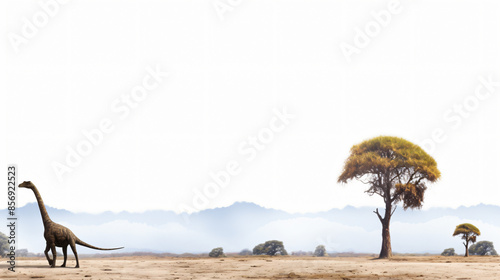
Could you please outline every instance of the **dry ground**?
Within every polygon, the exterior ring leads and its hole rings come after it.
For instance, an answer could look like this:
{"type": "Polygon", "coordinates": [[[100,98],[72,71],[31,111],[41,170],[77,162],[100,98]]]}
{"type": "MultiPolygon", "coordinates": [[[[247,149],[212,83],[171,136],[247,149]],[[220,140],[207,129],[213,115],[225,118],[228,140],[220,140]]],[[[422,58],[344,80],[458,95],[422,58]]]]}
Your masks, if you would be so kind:
{"type": "MultiPolygon", "coordinates": [[[[425,257],[396,257],[390,260],[380,260],[364,257],[321,258],[305,257],[256,257],[202,258],[165,258],[143,256],[139,257],[105,258],[81,259],[80,264],[81,268],[74,269],[75,261],[70,259],[68,268],[50,268],[46,260],[38,258],[24,259],[18,259],[15,273],[7,270],[6,260],[2,259],[0,267],[0,279],[148,279],[358,279],[500,279],[500,257],[443,257],[439,256],[425,257]]],[[[58,259],[59,264],[63,263],[58,259]]]]}

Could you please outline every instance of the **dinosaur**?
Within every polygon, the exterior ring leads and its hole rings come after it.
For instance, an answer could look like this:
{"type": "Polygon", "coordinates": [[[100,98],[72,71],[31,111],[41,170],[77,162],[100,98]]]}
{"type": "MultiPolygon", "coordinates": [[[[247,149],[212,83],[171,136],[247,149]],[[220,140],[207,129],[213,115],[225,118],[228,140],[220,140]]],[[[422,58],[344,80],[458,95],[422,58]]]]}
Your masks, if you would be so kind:
{"type": "Polygon", "coordinates": [[[115,250],[124,248],[125,247],[111,248],[102,248],[96,247],[82,241],[68,228],[54,222],[50,219],[41,196],[35,185],[30,181],[25,181],[18,187],[23,188],[31,189],[34,193],[37,200],[44,227],[44,237],[46,241],[45,255],[51,268],[55,268],[57,255],[55,246],[62,247],[64,256],[64,261],[61,267],[65,267],[67,258],[67,246],[70,245],[76,260],[76,264],[75,268],[79,268],[79,261],[76,249],[76,244],[84,246],[92,249],[101,250],[115,250]],[[49,256],[48,251],[51,250],[53,257],[53,261],[49,256]]]}

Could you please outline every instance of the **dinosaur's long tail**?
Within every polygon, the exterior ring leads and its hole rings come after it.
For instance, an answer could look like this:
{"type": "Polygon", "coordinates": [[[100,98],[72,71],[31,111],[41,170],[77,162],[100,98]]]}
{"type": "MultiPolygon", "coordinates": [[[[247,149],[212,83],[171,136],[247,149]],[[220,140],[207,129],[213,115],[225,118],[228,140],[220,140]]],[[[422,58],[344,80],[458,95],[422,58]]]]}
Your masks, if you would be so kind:
{"type": "Polygon", "coordinates": [[[101,250],[116,250],[124,248],[125,247],[111,248],[101,248],[93,246],[87,243],[82,241],[78,238],[76,238],[75,243],[92,249],[101,250]]]}

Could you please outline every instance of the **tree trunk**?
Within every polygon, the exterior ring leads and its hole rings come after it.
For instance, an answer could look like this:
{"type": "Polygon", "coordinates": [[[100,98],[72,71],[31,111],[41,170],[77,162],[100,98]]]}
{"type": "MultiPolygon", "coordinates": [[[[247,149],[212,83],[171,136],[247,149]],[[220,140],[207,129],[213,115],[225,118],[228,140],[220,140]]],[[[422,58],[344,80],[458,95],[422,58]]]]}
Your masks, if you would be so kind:
{"type": "Polygon", "coordinates": [[[468,241],[467,239],[465,244],[464,242],[465,250],[466,250],[465,253],[465,257],[469,257],[468,241]]]}
{"type": "Polygon", "coordinates": [[[391,258],[392,256],[391,240],[390,235],[390,228],[389,230],[391,215],[392,205],[390,204],[386,204],[385,214],[384,218],[380,220],[382,224],[382,245],[381,250],[379,256],[379,258],[391,258]]]}
{"type": "Polygon", "coordinates": [[[389,226],[389,222],[382,221],[382,243],[381,252],[380,250],[379,258],[388,258],[392,257],[392,253],[391,242],[389,226]]]}

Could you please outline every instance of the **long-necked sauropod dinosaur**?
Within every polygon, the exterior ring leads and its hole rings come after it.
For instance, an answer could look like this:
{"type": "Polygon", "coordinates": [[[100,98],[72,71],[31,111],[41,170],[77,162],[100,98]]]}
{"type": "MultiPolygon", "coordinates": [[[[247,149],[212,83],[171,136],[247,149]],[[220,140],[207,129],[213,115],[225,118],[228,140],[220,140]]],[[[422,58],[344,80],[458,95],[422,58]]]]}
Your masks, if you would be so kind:
{"type": "Polygon", "coordinates": [[[64,256],[64,261],[61,267],[65,267],[67,258],[67,246],[70,246],[74,254],[76,260],[76,264],[75,268],[79,268],[79,262],[75,244],[77,244],[90,248],[98,250],[114,250],[121,249],[124,247],[114,248],[99,248],[86,243],[80,240],[72,231],[65,227],[52,221],[49,216],[46,209],[40,194],[34,184],[30,181],[25,181],[18,187],[31,189],[35,194],[41,214],[44,227],[44,237],[46,241],[46,247],[44,252],[47,259],[52,268],[55,267],[57,254],[55,246],[62,247],[64,256]],[[51,249],[54,260],[50,259],[48,252],[51,249]]]}

